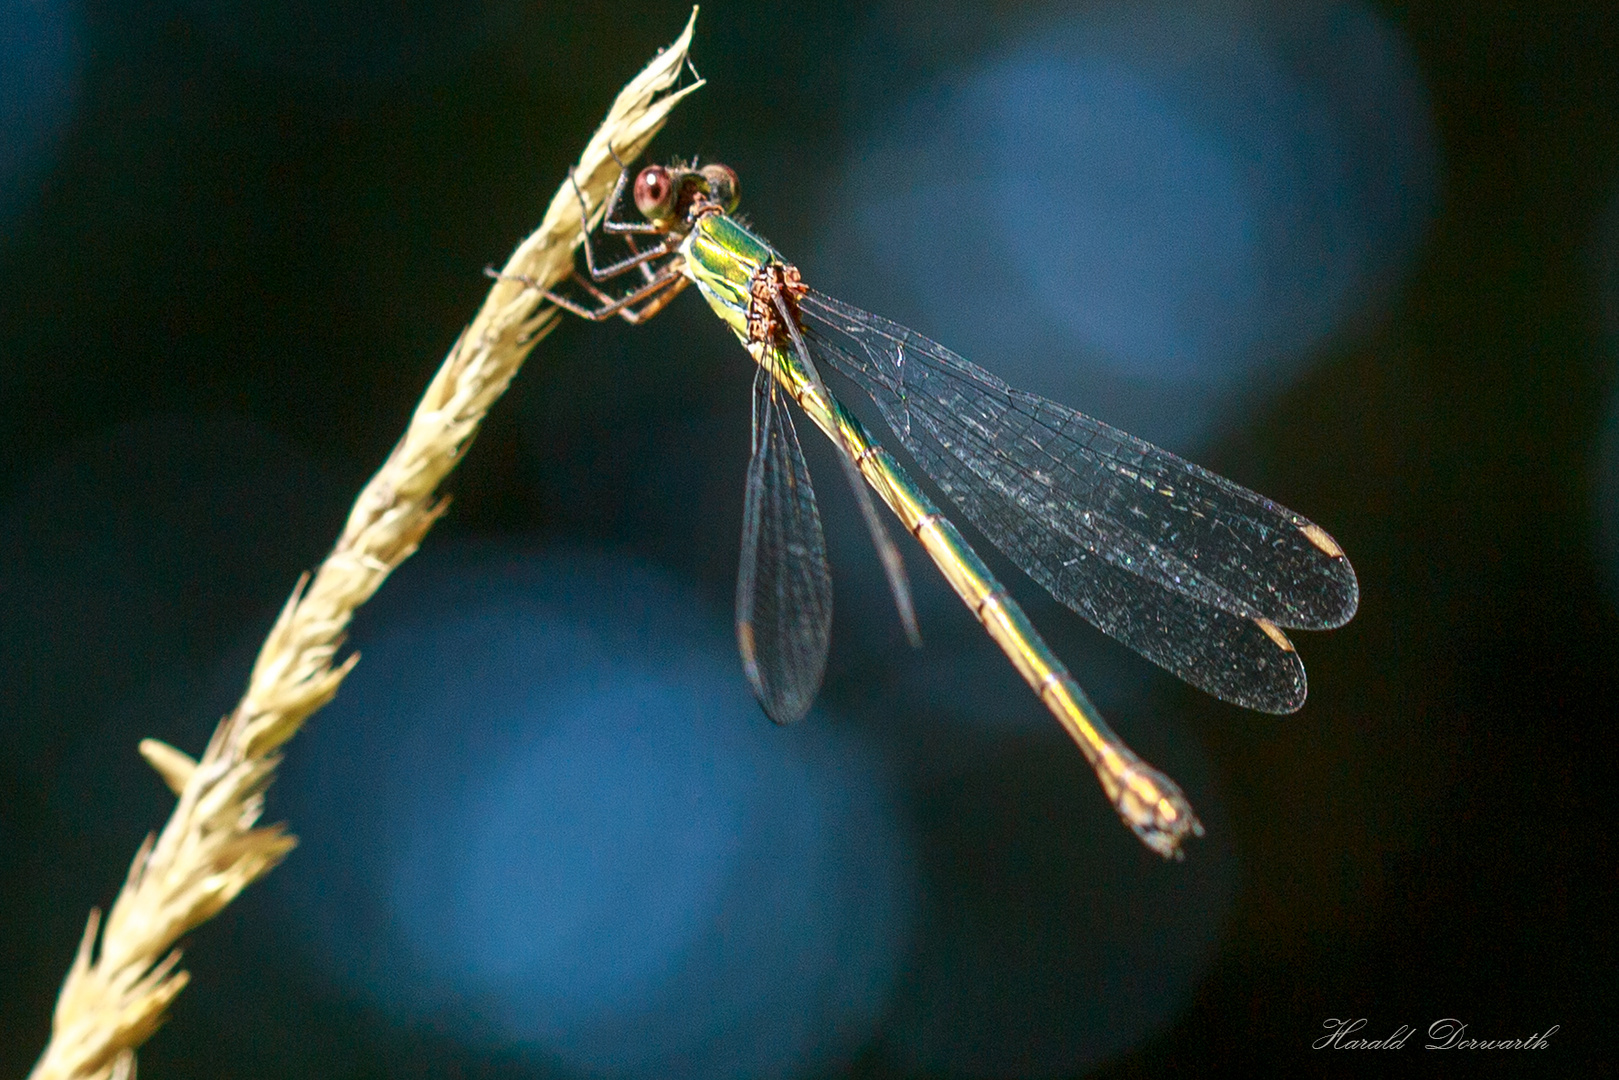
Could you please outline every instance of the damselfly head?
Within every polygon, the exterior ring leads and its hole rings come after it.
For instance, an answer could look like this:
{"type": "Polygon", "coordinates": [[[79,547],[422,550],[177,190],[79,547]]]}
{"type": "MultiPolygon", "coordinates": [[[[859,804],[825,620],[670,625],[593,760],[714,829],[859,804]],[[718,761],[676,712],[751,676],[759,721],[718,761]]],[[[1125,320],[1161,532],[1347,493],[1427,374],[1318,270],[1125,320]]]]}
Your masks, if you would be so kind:
{"type": "Polygon", "coordinates": [[[683,231],[695,217],[717,210],[729,213],[734,210],[739,200],[739,183],[735,172],[725,165],[713,164],[697,168],[694,161],[691,166],[677,164],[670,166],[650,165],[642,169],[636,177],[633,194],[636,207],[647,220],[656,225],[683,231]]]}

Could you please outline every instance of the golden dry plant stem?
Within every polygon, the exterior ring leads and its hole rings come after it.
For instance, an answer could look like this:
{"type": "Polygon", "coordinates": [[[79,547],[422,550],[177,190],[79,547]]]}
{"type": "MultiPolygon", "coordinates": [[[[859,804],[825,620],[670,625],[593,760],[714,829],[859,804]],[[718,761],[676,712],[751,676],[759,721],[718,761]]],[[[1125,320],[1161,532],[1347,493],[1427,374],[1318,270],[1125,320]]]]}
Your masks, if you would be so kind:
{"type": "MultiPolygon", "coordinates": [[[[487,411],[505,390],[534,344],[554,325],[557,311],[517,277],[551,286],[570,275],[583,226],[579,197],[566,181],[554,197],[539,228],[515,250],[481,309],[434,376],[397,447],[360,494],[331,553],[313,576],[299,580],[259,653],[244,697],[219,724],[199,761],[155,740],[143,740],[140,750],[179,798],[170,820],[142,844],[105,921],[93,910],[54,1010],[51,1039],[31,1074],[32,1080],[84,1080],[133,1076],[135,1049],[160,1025],[170,1003],[187,982],[175,943],[276,865],[297,842],[279,825],[258,827],[265,791],[280,759],[279,748],[333,695],[358,658],[336,659],[354,612],[416,548],[445,506],[436,489],[461,458],[487,411]]],[[[679,88],[696,19],[696,8],[682,35],[623,89],[573,171],[594,223],[619,172],[613,154],[627,161],[639,156],[677,103],[701,85],[701,79],[679,88]]]]}

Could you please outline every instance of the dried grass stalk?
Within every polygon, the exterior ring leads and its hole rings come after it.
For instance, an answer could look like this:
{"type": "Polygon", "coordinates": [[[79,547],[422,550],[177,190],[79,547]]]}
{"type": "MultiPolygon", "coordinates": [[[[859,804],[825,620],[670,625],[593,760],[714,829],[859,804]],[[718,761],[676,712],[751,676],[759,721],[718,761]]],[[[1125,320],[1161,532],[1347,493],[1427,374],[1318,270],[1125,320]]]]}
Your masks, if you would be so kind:
{"type": "MultiPolygon", "coordinates": [[[[258,827],[265,791],[280,759],[279,749],[317,709],[331,699],[358,656],[335,662],[353,613],[412,552],[446,506],[436,489],[462,456],[487,411],[509,384],[533,345],[553,327],[558,312],[515,277],[552,285],[570,275],[582,227],[580,203],[570,183],[561,185],[539,228],[516,249],[473,322],[462,334],[428,387],[402,439],[358,497],[334,549],[311,579],[307,574],[298,582],[258,655],[245,696],[217,727],[199,762],[157,740],[144,740],[140,750],[179,798],[163,830],[143,842],[102,928],[100,911],[93,911],[54,1010],[51,1040],[31,1073],[32,1080],[101,1080],[134,1076],[134,1051],[159,1025],[189,976],[178,968],[177,939],[212,916],[285,857],[297,841],[279,825],[258,827]]],[[[595,220],[619,170],[608,147],[626,161],[639,155],[679,101],[702,84],[699,80],[678,90],[696,18],[696,9],[682,35],[624,88],[580,158],[574,174],[595,220]]]]}

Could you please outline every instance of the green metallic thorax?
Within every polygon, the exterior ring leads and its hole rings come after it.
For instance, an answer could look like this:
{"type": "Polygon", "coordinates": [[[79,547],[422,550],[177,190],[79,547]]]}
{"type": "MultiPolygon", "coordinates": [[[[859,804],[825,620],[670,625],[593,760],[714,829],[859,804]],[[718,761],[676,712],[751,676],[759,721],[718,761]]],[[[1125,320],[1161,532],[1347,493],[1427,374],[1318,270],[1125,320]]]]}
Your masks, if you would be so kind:
{"type": "Polygon", "coordinates": [[[746,324],[750,285],[759,266],[786,261],[768,244],[723,213],[711,213],[699,218],[680,248],[685,275],[693,281],[715,312],[747,345],[746,324]]]}

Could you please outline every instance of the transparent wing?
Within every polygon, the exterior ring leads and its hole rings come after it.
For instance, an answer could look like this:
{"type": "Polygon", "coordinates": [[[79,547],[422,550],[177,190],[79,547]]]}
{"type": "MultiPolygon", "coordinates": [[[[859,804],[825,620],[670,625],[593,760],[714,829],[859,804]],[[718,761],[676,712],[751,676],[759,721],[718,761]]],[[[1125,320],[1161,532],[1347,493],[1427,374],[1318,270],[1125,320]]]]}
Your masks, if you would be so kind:
{"type": "MultiPolygon", "coordinates": [[[[1137,576],[1076,546],[1072,548],[1060,580],[1052,577],[1047,561],[1025,565],[1022,552],[1006,552],[1033,578],[1056,596],[1058,584],[1071,599],[1064,601],[1090,623],[1183,680],[1220,699],[1249,708],[1272,713],[1291,713],[1302,706],[1308,690],[1303,662],[1281,630],[1268,621],[1247,618],[1197,602],[1185,594],[1153,587],[1137,576]]],[[[954,497],[970,519],[981,513],[1007,512],[996,496],[975,488],[976,496],[954,497]]]]}
{"type": "MultiPolygon", "coordinates": [[[[855,461],[852,450],[842,438],[832,439],[839,452],[838,458],[863,517],[885,573],[902,625],[913,648],[920,648],[922,643],[907,576],[899,550],[890,537],[855,461]]],[[[830,397],[785,296],[778,292],[772,297],[810,383],[826,398],[830,397]]]]}
{"type": "Polygon", "coordinates": [[[871,396],[903,444],[970,520],[1031,577],[1095,625],[1192,684],[1231,702],[1268,711],[1288,712],[1302,704],[1305,687],[1302,665],[1278,626],[1325,629],[1347,622],[1358,602],[1358,585],[1343,553],[1323,530],[1272,501],[1149,444],[1051,401],[1018,391],[940,345],[896,324],[814,292],[800,301],[813,351],[871,396]]]}
{"type": "Polygon", "coordinates": [[[792,418],[775,380],[761,368],[755,376],[753,402],[753,450],[747,476],[736,604],[736,625],[739,648],[748,680],[767,715],[780,725],[793,722],[807,714],[824,677],[830,638],[832,588],[818,508],[792,418]]]}
{"type": "MultiPolygon", "coordinates": [[[[1014,389],[955,353],[903,327],[814,292],[801,303],[805,315],[861,347],[863,361],[847,349],[827,348],[827,362],[871,395],[902,442],[948,492],[988,489],[1008,505],[1008,515],[968,516],[998,543],[1003,535],[1029,559],[1063,567],[1077,543],[1092,555],[1163,587],[1235,614],[1298,629],[1330,629],[1350,619],[1358,604],[1358,585],[1348,561],[1326,532],[1299,515],[1214,473],[1057,403],[1014,389]]],[[[1076,600],[1057,572],[1053,593],[1066,604],[1076,600]]]]}

